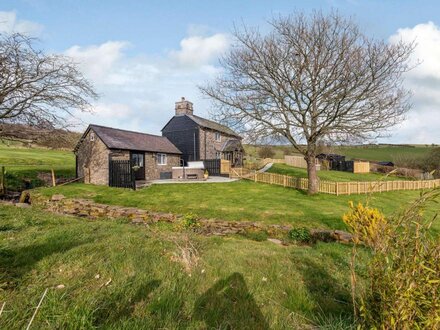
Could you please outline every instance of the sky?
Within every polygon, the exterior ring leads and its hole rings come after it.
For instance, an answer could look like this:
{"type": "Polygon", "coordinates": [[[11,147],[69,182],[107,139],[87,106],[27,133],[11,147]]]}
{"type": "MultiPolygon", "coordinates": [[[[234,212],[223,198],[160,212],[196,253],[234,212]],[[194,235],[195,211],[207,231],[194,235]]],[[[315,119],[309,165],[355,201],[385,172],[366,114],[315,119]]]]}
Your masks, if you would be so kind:
{"type": "Polygon", "coordinates": [[[405,75],[405,85],[412,90],[412,107],[405,121],[393,129],[391,136],[377,141],[384,143],[440,143],[440,1],[347,0],[305,1],[286,0],[258,1],[204,1],[184,0],[176,1],[50,0],[0,0],[0,33],[23,32],[38,38],[38,47],[49,53],[57,53],[72,57],[77,62],[85,76],[93,83],[100,97],[93,105],[93,114],[77,113],[82,122],[76,129],[81,130],[91,123],[157,134],[174,113],[174,103],[183,96],[194,103],[194,114],[206,117],[215,110],[210,102],[199,92],[198,86],[205,84],[220,73],[218,58],[227,51],[232,41],[231,32],[234,26],[244,24],[257,27],[263,32],[268,30],[267,21],[273,17],[298,12],[309,13],[316,9],[325,12],[336,10],[343,15],[350,16],[357,22],[365,34],[392,42],[396,40],[416,41],[417,45],[411,60],[421,64],[405,75]]]}

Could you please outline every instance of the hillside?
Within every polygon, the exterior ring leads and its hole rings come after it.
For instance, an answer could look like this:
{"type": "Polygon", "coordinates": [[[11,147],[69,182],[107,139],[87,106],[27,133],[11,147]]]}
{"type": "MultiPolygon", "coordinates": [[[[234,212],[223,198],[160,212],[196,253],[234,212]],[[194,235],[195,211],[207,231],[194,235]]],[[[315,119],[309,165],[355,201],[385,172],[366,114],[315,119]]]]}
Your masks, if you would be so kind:
{"type": "MultiPolygon", "coordinates": [[[[363,146],[343,146],[323,147],[321,152],[334,153],[345,155],[349,159],[360,159],[372,161],[391,161],[396,162],[403,158],[420,158],[425,156],[435,147],[431,145],[367,145],[363,146]]],[[[293,147],[287,146],[276,145],[272,147],[275,154],[274,158],[283,158],[285,154],[293,154],[298,152],[293,147]]],[[[258,152],[261,146],[245,145],[245,150],[248,156],[253,157],[258,157],[258,152]]]]}
{"type": "Polygon", "coordinates": [[[0,166],[5,166],[6,174],[6,188],[9,190],[21,190],[27,188],[27,186],[34,187],[43,185],[51,180],[51,169],[53,169],[57,178],[73,178],[75,175],[75,160],[73,152],[64,150],[56,150],[38,147],[27,148],[22,146],[20,141],[9,141],[9,147],[7,142],[0,142],[0,166]]]}
{"type": "Polygon", "coordinates": [[[19,124],[0,124],[0,142],[6,146],[45,147],[43,148],[59,149],[72,150],[75,146],[81,135],[80,133],[59,129],[50,129],[30,126],[19,124]]]}

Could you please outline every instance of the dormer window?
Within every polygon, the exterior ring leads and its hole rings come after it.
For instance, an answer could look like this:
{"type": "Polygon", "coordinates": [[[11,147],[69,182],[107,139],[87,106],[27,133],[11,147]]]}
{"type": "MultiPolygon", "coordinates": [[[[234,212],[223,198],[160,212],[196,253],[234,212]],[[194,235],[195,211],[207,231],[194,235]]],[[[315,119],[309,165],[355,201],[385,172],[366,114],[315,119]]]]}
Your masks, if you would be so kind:
{"type": "Polygon", "coordinates": [[[96,133],[92,132],[90,134],[90,140],[91,142],[95,141],[95,134],[96,133]]]}
{"type": "Polygon", "coordinates": [[[221,141],[221,134],[219,132],[215,132],[215,140],[219,142],[221,141]]]}

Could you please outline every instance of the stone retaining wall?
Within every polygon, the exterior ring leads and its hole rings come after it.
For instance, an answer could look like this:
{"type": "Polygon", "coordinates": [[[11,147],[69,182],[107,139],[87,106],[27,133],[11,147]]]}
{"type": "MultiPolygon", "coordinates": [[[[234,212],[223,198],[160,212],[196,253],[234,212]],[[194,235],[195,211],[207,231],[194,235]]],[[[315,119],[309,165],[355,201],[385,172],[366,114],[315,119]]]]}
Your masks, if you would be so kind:
{"type": "MultiPolygon", "coordinates": [[[[83,199],[74,199],[66,198],[62,195],[53,195],[50,200],[32,197],[33,203],[40,204],[47,210],[54,213],[84,217],[91,219],[113,219],[126,218],[135,224],[143,224],[147,225],[161,221],[166,222],[177,223],[183,216],[170,213],[155,212],[147,210],[130,207],[126,207],[96,203],[91,200],[83,199]]],[[[266,231],[271,237],[280,237],[285,236],[292,227],[280,225],[269,225],[252,222],[241,222],[201,218],[197,220],[201,227],[197,227],[197,232],[206,235],[225,235],[242,234],[248,232],[266,231]]],[[[313,229],[310,234],[318,240],[329,241],[339,241],[347,243],[351,241],[351,235],[342,231],[313,229]]]]}

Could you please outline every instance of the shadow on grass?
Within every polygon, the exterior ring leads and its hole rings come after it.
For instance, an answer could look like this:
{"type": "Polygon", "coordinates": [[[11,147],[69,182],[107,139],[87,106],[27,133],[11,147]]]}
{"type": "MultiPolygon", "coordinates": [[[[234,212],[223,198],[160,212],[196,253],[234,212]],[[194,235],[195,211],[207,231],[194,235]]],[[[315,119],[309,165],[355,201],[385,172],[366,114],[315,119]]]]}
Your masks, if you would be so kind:
{"type": "Polygon", "coordinates": [[[127,290],[123,289],[109,296],[105,296],[95,313],[94,321],[94,325],[98,327],[102,325],[110,325],[132,316],[134,312],[136,304],[142,301],[149,300],[152,292],[160,286],[161,281],[157,280],[152,280],[141,285],[132,296],[127,296],[127,290]]]}
{"type": "Polygon", "coordinates": [[[0,246],[0,283],[6,284],[2,287],[5,289],[12,289],[19,285],[21,278],[27,273],[33,269],[36,263],[45,258],[58,253],[63,253],[71,249],[91,241],[66,240],[65,236],[62,237],[52,237],[48,240],[46,242],[17,248],[9,248],[0,246]]]}
{"type": "Polygon", "coordinates": [[[293,261],[298,265],[298,269],[301,273],[305,285],[315,306],[311,312],[311,317],[316,320],[321,321],[343,318],[349,320],[353,317],[352,312],[353,308],[352,305],[351,294],[348,286],[346,287],[340,285],[340,281],[333,276],[331,274],[324,266],[308,258],[293,261]]]}
{"type": "Polygon", "coordinates": [[[263,315],[257,305],[252,295],[248,290],[246,283],[243,277],[240,273],[234,273],[226,278],[218,281],[215,285],[208,290],[196,301],[193,316],[197,319],[205,321],[207,329],[268,329],[269,327],[263,315]]]}

